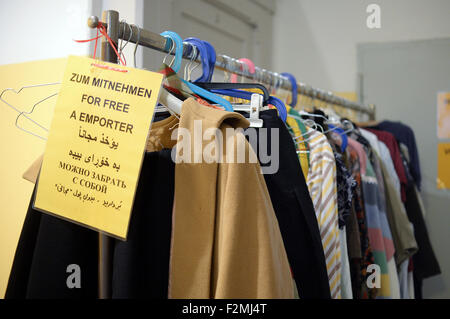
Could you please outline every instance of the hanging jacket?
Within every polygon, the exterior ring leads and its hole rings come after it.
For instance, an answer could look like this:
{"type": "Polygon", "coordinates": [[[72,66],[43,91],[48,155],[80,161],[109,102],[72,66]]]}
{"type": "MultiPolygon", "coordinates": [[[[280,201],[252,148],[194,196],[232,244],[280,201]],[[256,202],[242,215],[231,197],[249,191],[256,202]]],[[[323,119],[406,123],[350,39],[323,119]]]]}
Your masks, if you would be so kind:
{"type": "Polygon", "coordinates": [[[285,125],[278,115],[275,109],[260,112],[259,118],[263,120],[263,127],[255,129],[258,136],[256,145],[252,145],[260,160],[261,166],[265,169],[271,167],[270,172],[264,176],[283,239],[288,258],[297,287],[300,298],[329,299],[331,298],[325,259],[319,228],[314,208],[298,157],[297,157],[294,143],[285,125]],[[264,148],[268,150],[268,154],[272,155],[272,162],[265,163],[261,152],[264,148]],[[272,143],[272,139],[278,144],[277,149],[272,143]],[[278,168],[276,172],[272,167],[276,166],[278,160],[278,168]],[[268,132],[266,139],[263,132],[268,132]]]}
{"type": "Polygon", "coordinates": [[[410,160],[408,166],[416,184],[420,191],[421,185],[421,175],[419,158],[418,151],[416,143],[415,135],[413,131],[409,126],[404,124],[400,122],[396,122],[390,121],[385,120],[373,127],[372,128],[379,130],[387,131],[393,134],[399,143],[402,143],[406,145],[410,154],[410,160]]]}
{"type": "Polygon", "coordinates": [[[406,188],[408,183],[405,171],[402,162],[400,155],[400,150],[397,142],[395,138],[391,133],[383,131],[367,128],[368,131],[376,135],[378,139],[384,143],[388,148],[391,154],[391,156],[396,172],[401,184],[401,198],[404,203],[406,199],[406,188]]]}
{"type": "MultiPolygon", "coordinates": [[[[175,170],[175,199],[173,215],[172,247],[170,265],[169,298],[292,298],[294,290],[289,264],[278,224],[258,161],[237,163],[237,152],[231,155],[229,145],[243,146],[246,154],[256,157],[242,133],[238,131],[227,135],[227,129],[248,127],[249,123],[241,114],[221,111],[204,106],[190,98],[184,101],[180,118],[175,170]],[[222,145],[218,145],[216,150],[223,153],[223,160],[219,164],[207,151],[201,163],[195,163],[194,159],[203,156],[194,150],[196,124],[200,125],[203,132],[217,130],[221,132],[224,140],[222,145]],[[186,147],[191,147],[190,162],[181,162],[180,145],[183,139],[186,147]],[[189,132],[192,138],[188,143],[183,133],[189,132]]],[[[201,149],[206,150],[211,140],[201,140],[201,149]]]]}

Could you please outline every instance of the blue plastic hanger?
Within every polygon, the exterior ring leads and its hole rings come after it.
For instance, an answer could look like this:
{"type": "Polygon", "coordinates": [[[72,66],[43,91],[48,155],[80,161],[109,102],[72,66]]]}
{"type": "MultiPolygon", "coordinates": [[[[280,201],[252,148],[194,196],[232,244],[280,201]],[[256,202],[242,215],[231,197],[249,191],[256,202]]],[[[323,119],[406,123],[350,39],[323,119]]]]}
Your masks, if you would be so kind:
{"type": "Polygon", "coordinates": [[[280,118],[284,121],[282,122],[286,122],[287,116],[287,110],[283,101],[278,98],[274,96],[270,96],[269,100],[269,104],[270,104],[274,105],[277,109],[279,113],[280,118]]]}
{"type": "MultiPolygon", "coordinates": [[[[228,111],[232,112],[233,108],[230,102],[217,95],[210,92],[202,88],[201,88],[190,82],[185,81],[184,79],[180,78],[181,81],[185,84],[196,94],[202,97],[222,106],[228,111]]],[[[172,42],[176,45],[175,56],[175,61],[172,69],[177,73],[181,66],[181,61],[183,53],[183,42],[180,36],[176,33],[172,31],[165,31],[160,35],[170,38],[172,42]]]]}
{"type": "MultiPolygon", "coordinates": [[[[161,35],[171,40],[171,42],[166,42],[166,45],[169,44],[172,46],[175,45],[175,53],[174,62],[172,66],[171,67],[176,73],[178,72],[181,66],[183,51],[182,41],[180,41],[181,45],[180,46],[178,42],[177,44],[176,37],[180,37],[175,32],[171,31],[165,31],[160,34],[161,35]]],[[[171,47],[165,49],[165,50],[169,51],[171,47]]]]}
{"type": "Polygon", "coordinates": [[[294,109],[297,103],[297,92],[298,88],[296,79],[292,74],[285,72],[280,74],[288,78],[291,84],[292,91],[291,105],[294,109]]]}
{"type": "Polygon", "coordinates": [[[203,72],[201,77],[192,82],[211,82],[215,66],[216,58],[216,53],[214,48],[209,42],[193,37],[188,38],[183,41],[196,46],[200,53],[202,64],[202,68],[203,72]]]}
{"type": "Polygon", "coordinates": [[[211,82],[212,80],[213,73],[215,68],[216,58],[216,52],[213,46],[208,42],[203,40],[208,52],[209,68],[209,72],[206,83],[207,82],[211,82]]]}
{"type": "Polygon", "coordinates": [[[332,130],[336,132],[340,135],[342,140],[341,147],[341,151],[344,152],[345,152],[346,148],[348,144],[348,138],[345,132],[342,128],[334,126],[333,124],[328,124],[328,127],[332,130]]]}
{"type": "Polygon", "coordinates": [[[184,39],[184,42],[190,43],[190,44],[194,45],[197,49],[199,51],[202,64],[202,74],[199,79],[192,81],[195,82],[207,82],[210,73],[209,52],[206,47],[206,46],[203,41],[197,38],[191,37],[184,39]]]}
{"type": "Polygon", "coordinates": [[[247,89],[257,89],[261,91],[263,95],[264,100],[264,104],[267,104],[268,98],[269,100],[270,95],[266,87],[258,83],[241,83],[213,82],[196,82],[196,86],[197,85],[201,87],[210,91],[213,90],[237,90],[238,92],[242,92],[238,90],[247,89]]]}

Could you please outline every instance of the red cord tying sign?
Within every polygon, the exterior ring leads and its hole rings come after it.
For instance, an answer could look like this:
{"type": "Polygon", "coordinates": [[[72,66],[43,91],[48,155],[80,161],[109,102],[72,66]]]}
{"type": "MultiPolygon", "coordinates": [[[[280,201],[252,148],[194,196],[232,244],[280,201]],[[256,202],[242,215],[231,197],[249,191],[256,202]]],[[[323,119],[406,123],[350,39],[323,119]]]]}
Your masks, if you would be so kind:
{"type": "MultiPolygon", "coordinates": [[[[106,29],[106,28],[102,23],[100,20],[96,28],[97,30],[97,34],[95,38],[93,38],[85,40],[73,40],[76,42],[81,43],[85,43],[90,42],[95,40],[94,53],[93,58],[96,59],[96,52],[98,41],[98,39],[102,38],[104,35],[112,47],[120,61],[122,65],[126,66],[126,62],[124,56],[122,60],[122,58],[120,54],[118,52],[115,44],[112,40],[108,35],[106,29]],[[99,35],[99,31],[100,33],[102,35],[99,35]]],[[[126,72],[126,71],[118,69],[114,69],[117,71],[126,72]]],[[[96,66],[102,67],[104,66],[97,65],[96,66]]]]}

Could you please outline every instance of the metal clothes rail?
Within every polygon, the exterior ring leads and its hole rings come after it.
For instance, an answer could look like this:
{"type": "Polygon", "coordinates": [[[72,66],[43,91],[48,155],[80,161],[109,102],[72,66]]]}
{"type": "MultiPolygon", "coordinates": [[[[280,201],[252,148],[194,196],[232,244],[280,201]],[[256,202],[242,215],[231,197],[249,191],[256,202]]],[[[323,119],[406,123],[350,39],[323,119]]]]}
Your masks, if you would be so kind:
{"type": "MultiPolygon", "coordinates": [[[[149,48],[163,52],[169,53],[172,43],[171,39],[162,36],[158,34],[138,27],[119,20],[119,15],[117,11],[109,10],[103,13],[102,22],[106,27],[111,38],[116,40],[121,39],[149,48]]],[[[276,86],[286,90],[291,91],[291,84],[288,78],[278,73],[267,70],[259,67],[255,67],[255,73],[250,74],[246,67],[243,67],[243,63],[234,58],[224,55],[218,54],[216,61],[216,68],[240,75],[258,82],[272,86],[276,86]]],[[[375,106],[372,104],[366,106],[335,95],[328,91],[313,87],[303,83],[297,83],[298,89],[298,93],[321,101],[336,105],[363,113],[368,114],[370,120],[375,120],[375,106]]],[[[185,43],[182,56],[186,59],[191,59],[193,50],[191,44],[185,43]]],[[[97,28],[99,21],[99,17],[93,16],[88,19],[88,26],[92,28],[97,28]]],[[[110,53],[114,53],[107,41],[102,40],[102,48],[106,46],[110,53]]]]}

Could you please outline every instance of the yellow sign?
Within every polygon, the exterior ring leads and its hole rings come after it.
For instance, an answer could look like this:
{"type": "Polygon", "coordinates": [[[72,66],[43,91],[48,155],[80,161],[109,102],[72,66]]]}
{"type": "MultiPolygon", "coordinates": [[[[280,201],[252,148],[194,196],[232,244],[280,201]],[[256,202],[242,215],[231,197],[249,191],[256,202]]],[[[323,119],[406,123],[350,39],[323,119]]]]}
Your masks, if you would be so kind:
{"type": "Polygon", "coordinates": [[[62,84],[58,96],[51,125],[37,188],[35,208],[108,234],[125,239],[149,130],[162,81],[162,74],[126,67],[82,57],[69,56],[62,84]]]}
{"type": "Polygon", "coordinates": [[[437,189],[450,189],[450,143],[438,143],[438,162],[437,185],[437,189]]]}
{"type": "Polygon", "coordinates": [[[437,124],[438,130],[437,134],[439,139],[445,139],[450,138],[450,92],[438,92],[437,117],[438,115],[437,124]]]}

